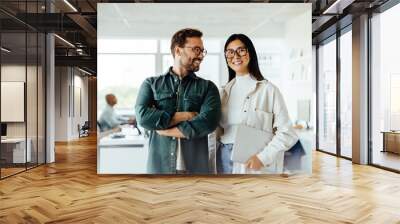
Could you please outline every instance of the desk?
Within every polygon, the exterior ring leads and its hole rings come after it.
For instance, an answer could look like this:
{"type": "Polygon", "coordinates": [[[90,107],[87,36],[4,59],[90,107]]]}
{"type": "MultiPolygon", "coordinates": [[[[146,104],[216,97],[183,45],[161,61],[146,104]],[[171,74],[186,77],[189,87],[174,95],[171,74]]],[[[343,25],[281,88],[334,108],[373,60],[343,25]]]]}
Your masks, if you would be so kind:
{"type": "Polygon", "coordinates": [[[132,133],[126,130],[121,131],[126,136],[123,138],[112,138],[113,134],[103,137],[99,139],[98,149],[98,153],[97,174],[145,174],[147,171],[148,143],[148,139],[145,139],[143,135],[139,136],[132,133]]]}
{"type": "Polygon", "coordinates": [[[312,154],[315,147],[315,135],[312,130],[300,130],[296,129],[296,133],[299,138],[300,143],[304,151],[302,152],[298,145],[290,150],[285,152],[284,161],[284,169],[287,174],[299,173],[312,174],[312,154]]]}
{"type": "Polygon", "coordinates": [[[1,139],[2,151],[1,153],[3,158],[6,160],[6,163],[20,163],[31,162],[31,146],[32,142],[30,138],[26,139],[28,143],[25,152],[25,138],[7,138],[5,139],[1,139]]]}
{"type": "Polygon", "coordinates": [[[383,133],[383,148],[382,152],[390,152],[398,154],[400,154],[400,131],[384,131],[380,133],[383,133]]]}

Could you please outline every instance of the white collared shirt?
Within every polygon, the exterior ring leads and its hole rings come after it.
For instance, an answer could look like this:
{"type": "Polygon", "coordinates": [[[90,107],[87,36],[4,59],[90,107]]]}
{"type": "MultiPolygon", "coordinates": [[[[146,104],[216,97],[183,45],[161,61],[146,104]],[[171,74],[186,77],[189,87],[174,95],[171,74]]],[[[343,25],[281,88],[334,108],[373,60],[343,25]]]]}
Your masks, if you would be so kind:
{"type": "Polygon", "coordinates": [[[103,131],[106,130],[112,129],[119,126],[122,122],[120,118],[116,113],[113,107],[107,104],[103,111],[102,112],[99,119],[99,122],[103,131]]]}

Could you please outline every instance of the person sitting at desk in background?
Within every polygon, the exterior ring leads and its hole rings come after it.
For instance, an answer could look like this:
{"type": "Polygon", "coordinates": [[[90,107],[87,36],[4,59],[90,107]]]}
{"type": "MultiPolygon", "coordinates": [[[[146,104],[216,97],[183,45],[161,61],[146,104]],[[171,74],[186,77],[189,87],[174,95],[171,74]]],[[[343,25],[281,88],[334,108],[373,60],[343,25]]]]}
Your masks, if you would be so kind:
{"type": "Polygon", "coordinates": [[[117,103],[117,99],[115,95],[113,94],[107,94],[105,97],[107,104],[101,115],[99,120],[99,124],[101,131],[105,131],[110,130],[120,131],[120,125],[127,124],[131,124],[135,125],[136,122],[135,119],[127,119],[129,120],[124,119],[116,113],[114,107],[117,103]]]}

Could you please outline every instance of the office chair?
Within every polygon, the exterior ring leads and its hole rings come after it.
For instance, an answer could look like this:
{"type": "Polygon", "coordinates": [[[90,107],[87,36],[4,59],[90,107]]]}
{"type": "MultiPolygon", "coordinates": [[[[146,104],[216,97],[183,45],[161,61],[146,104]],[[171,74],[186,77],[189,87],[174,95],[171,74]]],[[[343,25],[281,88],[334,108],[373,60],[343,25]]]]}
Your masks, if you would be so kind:
{"type": "Polygon", "coordinates": [[[142,133],[138,127],[137,125],[137,121],[135,117],[133,124],[131,125],[135,126],[133,127],[137,129],[139,135],[142,135],[142,133]]]}
{"type": "Polygon", "coordinates": [[[100,132],[104,131],[102,126],[99,121],[97,121],[97,125],[98,129],[100,132]]]}
{"type": "Polygon", "coordinates": [[[84,126],[83,124],[80,128],[80,125],[78,125],[79,133],[79,138],[82,137],[87,137],[89,134],[90,124],[89,126],[89,121],[85,121],[84,126]]]}

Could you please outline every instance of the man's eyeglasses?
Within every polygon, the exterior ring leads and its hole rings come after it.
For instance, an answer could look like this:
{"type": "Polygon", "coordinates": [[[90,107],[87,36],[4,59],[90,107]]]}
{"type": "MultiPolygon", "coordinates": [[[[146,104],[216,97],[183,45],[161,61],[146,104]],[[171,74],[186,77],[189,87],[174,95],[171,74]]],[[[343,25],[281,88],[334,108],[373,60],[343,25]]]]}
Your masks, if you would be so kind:
{"type": "Polygon", "coordinates": [[[207,50],[203,49],[199,47],[190,47],[188,46],[183,48],[188,48],[192,49],[192,50],[196,55],[200,55],[200,52],[203,56],[203,57],[207,55],[207,50]]]}
{"type": "Polygon", "coordinates": [[[241,57],[245,56],[248,52],[248,50],[247,49],[243,47],[240,47],[235,50],[229,49],[225,50],[225,57],[229,59],[233,58],[235,55],[236,54],[237,54],[241,57]]]}

